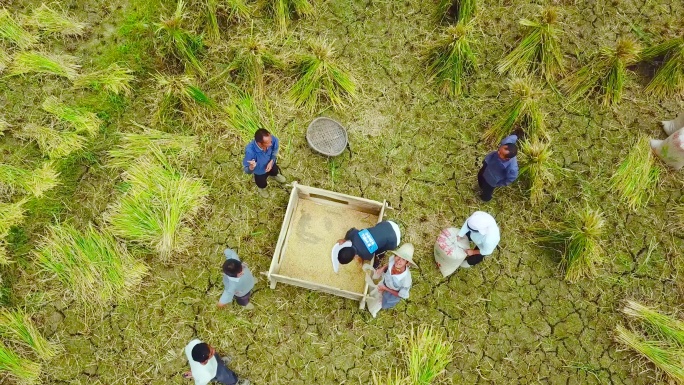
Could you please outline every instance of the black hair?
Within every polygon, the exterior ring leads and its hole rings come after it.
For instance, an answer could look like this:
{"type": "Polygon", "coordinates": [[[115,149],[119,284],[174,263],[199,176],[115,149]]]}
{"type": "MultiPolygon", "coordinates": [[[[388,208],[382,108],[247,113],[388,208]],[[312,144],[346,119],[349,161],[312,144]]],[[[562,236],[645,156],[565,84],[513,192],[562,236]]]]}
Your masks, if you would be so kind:
{"type": "Polygon", "coordinates": [[[347,264],[351,262],[355,256],[356,255],[356,251],[354,247],[345,247],[341,249],[340,250],[338,254],[338,261],[342,264],[347,264]]]}
{"type": "Polygon", "coordinates": [[[254,138],[257,143],[261,143],[262,142],[264,137],[270,136],[270,132],[267,130],[263,128],[259,128],[256,132],[255,131],[254,138]]]}
{"type": "Polygon", "coordinates": [[[504,144],[505,148],[508,150],[508,154],[506,156],[507,159],[510,159],[515,157],[516,155],[517,157],[518,149],[518,148],[516,144],[512,143],[508,144],[504,144]]]}
{"type": "Polygon", "coordinates": [[[230,277],[234,277],[233,278],[237,277],[239,273],[241,273],[243,269],[242,264],[239,260],[231,258],[226,260],[223,265],[223,273],[230,277]]]}
{"type": "Polygon", "coordinates": [[[191,355],[194,361],[199,362],[203,362],[207,361],[210,357],[210,346],[206,343],[202,342],[194,346],[191,352],[191,355]]]}

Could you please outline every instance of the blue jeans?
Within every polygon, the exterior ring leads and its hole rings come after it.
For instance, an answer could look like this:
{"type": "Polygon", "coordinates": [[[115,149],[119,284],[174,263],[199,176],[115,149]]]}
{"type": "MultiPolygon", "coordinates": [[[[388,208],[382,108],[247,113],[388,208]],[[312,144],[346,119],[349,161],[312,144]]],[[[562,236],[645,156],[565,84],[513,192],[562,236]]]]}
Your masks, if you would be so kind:
{"type": "Polygon", "coordinates": [[[387,309],[392,308],[397,305],[400,301],[402,297],[396,296],[386,291],[382,291],[382,309],[387,309]]]}
{"type": "Polygon", "coordinates": [[[489,185],[484,176],[484,172],[487,166],[485,162],[483,162],[483,165],[478,173],[478,184],[482,192],[480,196],[483,201],[491,201],[492,197],[495,187],[489,185]]]}
{"type": "Polygon", "coordinates": [[[237,384],[238,380],[236,373],[226,367],[223,361],[219,355],[215,353],[215,357],[217,361],[217,371],[216,376],[213,381],[226,385],[233,385],[237,384]]]}

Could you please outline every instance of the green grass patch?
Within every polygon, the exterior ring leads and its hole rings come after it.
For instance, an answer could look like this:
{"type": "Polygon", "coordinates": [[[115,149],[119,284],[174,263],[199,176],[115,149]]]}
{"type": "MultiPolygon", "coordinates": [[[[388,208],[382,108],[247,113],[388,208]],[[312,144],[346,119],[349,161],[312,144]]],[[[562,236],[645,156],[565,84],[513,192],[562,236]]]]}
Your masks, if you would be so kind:
{"type": "Polygon", "coordinates": [[[273,18],[278,29],[283,34],[287,29],[288,24],[296,17],[300,18],[313,15],[314,11],[314,8],[310,0],[263,0],[262,6],[273,18]]]}
{"type": "Polygon", "coordinates": [[[46,162],[41,166],[32,171],[7,164],[0,164],[0,183],[11,191],[18,190],[28,193],[36,197],[42,197],[45,192],[55,187],[59,184],[59,173],[55,170],[50,162],[46,162]]]}
{"type": "Polygon", "coordinates": [[[43,3],[42,5],[34,10],[29,20],[30,24],[35,26],[46,34],[57,34],[68,37],[76,37],[84,35],[88,24],[79,21],[70,16],[64,11],[51,8],[43,3]]]}
{"type": "Polygon", "coordinates": [[[16,20],[12,16],[7,9],[0,8],[0,40],[8,42],[16,46],[21,50],[25,50],[31,47],[37,42],[38,38],[18,24],[16,20]]]}
{"type": "Polygon", "coordinates": [[[83,133],[93,137],[99,132],[102,122],[94,112],[88,111],[83,108],[75,108],[62,103],[55,96],[50,96],[42,103],[42,108],[46,111],[54,115],[62,121],[72,126],[76,133],[83,133]]]}
{"type": "Polygon", "coordinates": [[[121,66],[115,62],[104,69],[92,72],[79,76],[74,82],[74,87],[86,87],[98,90],[103,90],[118,95],[132,95],[131,83],[135,78],[132,70],[121,66]]]}
{"type": "Polygon", "coordinates": [[[60,130],[53,126],[49,127],[28,123],[17,135],[23,139],[27,139],[35,141],[42,153],[44,155],[52,159],[56,159],[66,157],[75,152],[82,150],[87,143],[88,139],[74,131],[70,131],[60,130]]]}
{"type": "Polygon", "coordinates": [[[108,152],[110,159],[108,165],[111,167],[121,168],[125,169],[132,165],[138,159],[151,155],[152,149],[158,149],[168,156],[183,162],[191,161],[199,152],[199,144],[196,136],[174,134],[139,126],[144,130],[140,133],[126,133],[122,134],[121,142],[117,148],[113,149],[108,152]]]}
{"type": "Polygon", "coordinates": [[[228,105],[225,109],[227,115],[227,122],[230,128],[245,141],[251,141],[254,137],[254,133],[260,128],[266,128],[264,122],[267,120],[259,110],[255,101],[251,95],[244,93],[239,96],[235,102],[228,105]]]}
{"type": "Polygon", "coordinates": [[[530,185],[529,190],[531,204],[536,206],[542,203],[545,193],[545,189],[554,187],[555,178],[554,171],[559,169],[552,156],[551,143],[548,141],[532,140],[534,141],[525,141],[520,145],[521,161],[520,176],[528,179],[530,185]]]}
{"type": "Polygon", "coordinates": [[[525,19],[520,19],[520,24],[526,28],[526,34],[519,43],[517,47],[501,60],[498,66],[498,71],[503,74],[509,73],[515,76],[538,72],[545,80],[550,81],[565,72],[563,55],[559,43],[559,36],[561,32],[557,26],[558,13],[556,8],[545,8],[536,21],[525,19]]]}
{"type": "Polygon", "coordinates": [[[453,358],[453,346],[451,342],[447,340],[442,332],[432,327],[420,327],[416,329],[412,329],[409,338],[404,344],[404,353],[407,358],[408,364],[408,370],[410,382],[417,385],[427,385],[432,384],[435,380],[446,372],[446,368],[453,358]]]}
{"type": "Polygon", "coordinates": [[[349,73],[336,62],[334,49],[332,44],[322,39],[318,39],[309,43],[310,53],[298,56],[294,65],[294,71],[297,81],[290,90],[289,96],[298,107],[303,107],[310,111],[314,111],[326,101],[336,108],[341,108],[356,98],[356,83],[349,73]]]}
{"type": "Polygon", "coordinates": [[[7,264],[11,262],[8,253],[6,239],[10,233],[11,229],[19,225],[24,221],[26,209],[25,208],[26,199],[15,202],[0,202],[0,264],[7,264]]]}
{"type": "Polygon", "coordinates": [[[669,97],[677,95],[684,95],[684,37],[671,39],[655,46],[645,49],[643,53],[644,60],[652,60],[661,57],[664,64],[660,67],[651,81],[646,88],[646,92],[650,93],[658,97],[669,97]]]}
{"type": "Polygon", "coordinates": [[[623,202],[627,204],[630,209],[635,210],[646,205],[653,196],[660,178],[661,169],[656,163],[650,146],[648,137],[642,136],[632,145],[628,154],[610,179],[610,189],[617,194],[623,202]]]}
{"type": "Polygon", "coordinates": [[[90,224],[83,232],[67,224],[60,224],[49,227],[48,235],[43,237],[41,244],[35,253],[40,266],[48,275],[57,280],[76,298],[82,302],[104,305],[127,298],[133,293],[147,272],[147,266],[136,260],[111,234],[96,229],[90,224]]]}
{"type": "Polygon", "coordinates": [[[22,223],[24,219],[25,209],[24,205],[26,202],[26,199],[15,202],[0,202],[0,239],[3,239],[8,236],[11,228],[22,223]]]}
{"type": "Polygon", "coordinates": [[[0,310],[0,335],[5,339],[22,344],[34,351],[41,359],[48,360],[56,356],[59,350],[58,345],[47,340],[36,327],[30,317],[25,311],[17,309],[11,310],[7,308],[0,310]]]}
{"type": "Polygon", "coordinates": [[[477,9],[477,0],[439,0],[435,13],[435,18],[438,22],[442,22],[446,20],[454,20],[457,22],[468,22],[475,16],[477,9]]]}
{"type": "Polygon", "coordinates": [[[276,56],[266,43],[253,35],[250,36],[240,41],[232,50],[232,59],[225,71],[230,73],[236,83],[240,85],[246,90],[251,89],[252,94],[260,99],[265,93],[266,71],[270,69],[284,69],[285,65],[283,61],[276,56]]]}
{"type": "Polygon", "coordinates": [[[157,74],[156,79],[158,93],[160,94],[160,100],[156,103],[157,107],[153,117],[153,121],[161,123],[172,121],[178,112],[191,118],[196,117],[199,113],[198,108],[210,108],[215,106],[214,101],[203,91],[197,86],[194,79],[190,76],[186,75],[166,76],[161,74],[157,74]]]}
{"type": "Polygon", "coordinates": [[[562,250],[561,268],[565,270],[565,279],[573,283],[583,278],[595,276],[598,264],[603,260],[603,249],[601,245],[605,225],[603,212],[586,207],[577,211],[570,207],[567,211],[569,215],[564,221],[556,223],[544,229],[537,229],[537,241],[561,246],[562,250]]]}
{"type": "Polygon", "coordinates": [[[161,150],[156,149],[153,156],[141,158],[126,171],[125,181],[131,185],[124,195],[109,208],[106,218],[112,232],[118,236],[144,246],[158,253],[163,261],[168,261],[172,254],[184,251],[191,242],[191,230],[189,226],[200,209],[205,205],[208,191],[201,179],[192,178],[177,170],[167,158],[161,154],[161,150]]]}
{"type": "Polygon", "coordinates": [[[25,75],[23,74],[34,73],[46,74],[64,77],[70,80],[74,80],[77,76],[80,65],[77,64],[78,60],[76,57],[69,55],[58,55],[45,53],[34,51],[28,52],[21,52],[15,55],[11,67],[10,67],[8,76],[25,75]]]}
{"type": "Polygon", "coordinates": [[[684,349],[671,347],[659,341],[649,340],[639,333],[634,332],[627,329],[621,325],[616,326],[616,340],[637,352],[669,376],[680,383],[684,381],[684,367],[681,363],[684,362],[684,349]]]}
{"type": "Polygon", "coordinates": [[[615,47],[603,47],[596,56],[585,66],[577,72],[561,81],[561,85],[573,100],[594,93],[601,95],[603,106],[609,106],[616,105],[622,98],[628,74],[627,67],[636,64],[640,56],[641,48],[638,42],[624,37],[618,41],[615,47]]]}
{"type": "Polygon", "coordinates": [[[156,24],[156,29],[155,34],[160,45],[161,52],[165,55],[172,55],[183,62],[187,69],[192,69],[201,75],[205,75],[205,70],[197,56],[199,52],[203,47],[202,37],[185,28],[185,20],[187,16],[184,9],[186,3],[182,0],[179,0],[173,15],[166,17],[162,16],[160,22],[156,24]]]}
{"type": "Polygon", "coordinates": [[[426,62],[430,79],[436,83],[444,94],[450,97],[459,96],[467,92],[467,87],[464,81],[466,77],[475,73],[477,69],[477,64],[475,56],[472,49],[474,42],[471,36],[471,25],[460,22],[456,25],[447,27],[438,39],[433,43],[428,46],[425,62],[426,62]]]}
{"type": "Polygon", "coordinates": [[[41,366],[40,364],[21,357],[6,345],[0,341],[0,373],[4,373],[18,381],[19,383],[32,384],[37,383],[41,372],[41,366]]]}
{"type": "Polygon", "coordinates": [[[497,143],[517,129],[521,130],[532,140],[541,139],[547,139],[548,135],[544,121],[544,116],[541,109],[541,100],[544,95],[542,90],[537,83],[529,78],[517,78],[509,81],[508,85],[510,90],[511,100],[507,106],[497,115],[501,116],[484,132],[484,139],[492,143],[497,143]]]}

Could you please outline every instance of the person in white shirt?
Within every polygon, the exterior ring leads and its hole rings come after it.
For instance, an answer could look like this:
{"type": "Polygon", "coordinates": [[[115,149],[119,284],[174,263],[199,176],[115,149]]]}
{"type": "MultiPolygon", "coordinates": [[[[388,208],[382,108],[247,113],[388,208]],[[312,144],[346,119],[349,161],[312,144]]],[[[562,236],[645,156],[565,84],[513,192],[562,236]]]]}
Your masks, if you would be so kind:
{"type": "Polygon", "coordinates": [[[185,352],[191,370],[185,373],[183,377],[194,380],[195,385],[206,385],[213,381],[220,384],[231,385],[249,385],[250,383],[247,379],[239,380],[237,374],[231,370],[227,368],[225,363],[217,353],[214,348],[198,339],[193,339],[185,348],[185,352]]]}
{"type": "Polygon", "coordinates": [[[467,255],[465,261],[468,266],[461,267],[469,267],[479,263],[487,256],[491,255],[496,248],[500,240],[500,231],[494,218],[488,213],[481,211],[475,211],[465,222],[458,234],[457,241],[466,237],[475,244],[475,248],[466,250],[467,255]]]}
{"type": "Polygon", "coordinates": [[[407,299],[409,296],[409,292],[412,285],[412,278],[409,269],[409,265],[416,267],[418,266],[413,262],[414,245],[407,243],[393,251],[387,251],[393,255],[389,258],[388,263],[376,270],[375,275],[378,276],[382,273],[382,281],[378,284],[377,289],[382,295],[382,309],[388,309],[397,305],[401,299],[407,299]]]}

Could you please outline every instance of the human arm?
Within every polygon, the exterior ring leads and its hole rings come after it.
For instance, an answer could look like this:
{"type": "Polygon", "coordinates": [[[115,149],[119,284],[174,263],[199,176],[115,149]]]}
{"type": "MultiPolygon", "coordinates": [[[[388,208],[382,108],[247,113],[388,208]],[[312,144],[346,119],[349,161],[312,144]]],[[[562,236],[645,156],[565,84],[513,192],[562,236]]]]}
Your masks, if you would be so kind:
{"type": "Polygon", "coordinates": [[[505,186],[509,185],[515,181],[518,177],[519,169],[516,158],[509,159],[509,164],[506,170],[506,174],[503,180],[498,184],[501,186],[505,186]]]}
{"type": "Polygon", "coordinates": [[[398,290],[392,289],[383,284],[378,285],[378,291],[382,292],[384,291],[388,292],[393,295],[405,299],[409,299],[409,291],[412,285],[412,280],[410,274],[403,278],[401,282],[398,290]]]}
{"type": "Polygon", "coordinates": [[[271,155],[271,160],[274,164],[276,162],[276,158],[279,150],[279,141],[277,137],[273,136],[272,137],[272,147],[273,147],[271,155]]]}
{"type": "Polygon", "coordinates": [[[380,267],[375,270],[375,275],[378,276],[382,274],[387,270],[388,266],[388,264],[386,264],[380,267]]]}
{"type": "Polygon", "coordinates": [[[243,167],[243,171],[248,174],[252,174],[256,166],[256,155],[250,145],[248,145],[245,150],[245,155],[242,162],[243,167]]]}
{"type": "Polygon", "coordinates": [[[387,292],[395,296],[399,296],[399,292],[398,290],[394,290],[389,288],[383,284],[379,284],[377,287],[378,291],[381,292],[387,292]]]}
{"type": "Polygon", "coordinates": [[[235,295],[235,291],[237,286],[237,284],[230,280],[225,276],[223,278],[224,288],[223,292],[217,304],[218,307],[223,307],[228,304],[233,302],[233,299],[235,295]]]}
{"type": "Polygon", "coordinates": [[[351,240],[352,237],[357,234],[359,230],[358,230],[355,228],[350,228],[345,235],[344,239],[345,241],[350,240],[351,240]]]}
{"type": "Polygon", "coordinates": [[[279,141],[276,136],[272,136],[271,154],[270,159],[265,168],[265,172],[270,172],[272,170],[273,166],[276,162],[277,155],[279,148],[279,141]]]}
{"type": "Polygon", "coordinates": [[[466,236],[466,234],[469,230],[467,224],[468,221],[466,220],[460,230],[457,235],[457,239],[459,240],[464,237],[466,236]]]}

